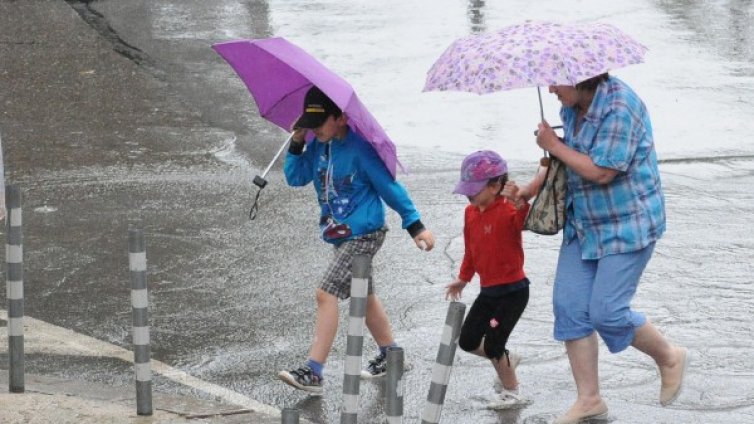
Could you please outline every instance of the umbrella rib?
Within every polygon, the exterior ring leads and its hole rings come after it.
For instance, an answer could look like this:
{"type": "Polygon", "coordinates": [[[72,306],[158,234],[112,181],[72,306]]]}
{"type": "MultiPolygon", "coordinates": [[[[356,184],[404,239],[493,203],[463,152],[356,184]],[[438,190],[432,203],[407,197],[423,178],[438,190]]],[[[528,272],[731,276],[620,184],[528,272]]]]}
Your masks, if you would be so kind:
{"type": "Polygon", "coordinates": [[[269,108],[267,113],[263,114],[261,115],[266,118],[270,111],[274,110],[279,104],[283,103],[286,99],[294,94],[299,92],[301,89],[314,84],[307,81],[306,83],[305,83],[301,86],[287,93],[282,97],[273,105],[269,108]]]}

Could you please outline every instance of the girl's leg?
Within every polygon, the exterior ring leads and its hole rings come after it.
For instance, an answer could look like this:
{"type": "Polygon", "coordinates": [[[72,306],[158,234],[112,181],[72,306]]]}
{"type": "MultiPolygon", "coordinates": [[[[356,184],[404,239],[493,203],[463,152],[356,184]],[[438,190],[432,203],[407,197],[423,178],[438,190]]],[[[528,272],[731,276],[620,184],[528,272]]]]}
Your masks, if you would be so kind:
{"type": "Polygon", "coordinates": [[[516,390],[519,384],[515,370],[510,361],[506,347],[509,337],[519,320],[528,303],[529,295],[529,286],[504,295],[497,299],[497,306],[492,318],[486,324],[486,330],[484,339],[482,343],[486,356],[490,358],[503,386],[507,390],[516,390]]]}

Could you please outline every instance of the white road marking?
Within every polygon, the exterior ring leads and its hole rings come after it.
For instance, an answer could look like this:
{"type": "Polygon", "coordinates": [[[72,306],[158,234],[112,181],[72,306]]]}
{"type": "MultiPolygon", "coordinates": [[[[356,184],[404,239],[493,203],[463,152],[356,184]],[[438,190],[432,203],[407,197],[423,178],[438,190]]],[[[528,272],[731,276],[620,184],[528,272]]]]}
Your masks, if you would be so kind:
{"type": "MultiPolygon", "coordinates": [[[[133,364],[133,352],[115,345],[24,315],[24,348],[26,352],[44,352],[61,354],[93,356],[117,358],[133,364]]],[[[174,368],[162,362],[152,359],[150,363],[152,371],[172,380],[190,387],[195,388],[230,403],[256,411],[280,417],[280,410],[272,406],[264,404],[239,393],[218,385],[198,379],[183,371],[174,368]]],[[[7,321],[7,311],[0,308],[0,319],[7,321]]],[[[5,325],[1,331],[0,338],[4,338],[8,334],[5,325]]],[[[7,351],[7,344],[0,344],[0,351],[7,351]]]]}

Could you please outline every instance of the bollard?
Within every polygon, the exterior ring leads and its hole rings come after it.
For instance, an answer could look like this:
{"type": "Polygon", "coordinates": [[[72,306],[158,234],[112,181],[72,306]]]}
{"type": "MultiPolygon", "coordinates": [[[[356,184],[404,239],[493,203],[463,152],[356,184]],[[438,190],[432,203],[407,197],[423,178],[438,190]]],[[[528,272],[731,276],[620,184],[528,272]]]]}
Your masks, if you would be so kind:
{"type": "Polygon", "coordinates": [[[146,254],[144,237],[142,231],[131,229],[129,233],[129,264],[131,283],[133,327],[132,334],[134,349],[134,361],[136,377],[136,385],[137,415],[152,415],[152,401],[150,355],[150,342],[148,320],[148,295],[146,275],[146,254]]]}
{"type": "Polygon", "coordinates": [[[284,408],[282,411],[282,419],[281,424],[299,424],[299,420],[300,414],[298,409],[292,408],[284,408]]]}
{"type": "Polygon", "coordinates": [[[363,331],[365,320],[368,290],[368,277],[372,259],[367,255],[354,255],[352,265],[352,272],[351,293],[349,309],[349,322],[348,326],[346,356],[344,371],[343,400],[341,419],[341,424],[356,424],[358,412],[361,368],[363,344],[363,331]]]}
{"type": "Polygon", "coordinates": [[[439,423],[443,404],[449,380],[459,336],[466,308],[465,304],[458,302],[450,302],[440,345],[432,373],[432,378],[425,408],[422,417],[422,424],[435,424],[439,423]]]}
{"type": "Polygon", "coordinates": [[[9,344],[8,348],[9,364],[9,391],[15,393],[23,393],[25,389],[24,374],[24,330],[23,326],[24,308],[23,283],[23,244],[22,221],[21,194],[20,189],[15,185],[6,186],[5,201],[7,209],[6,224],[6,273],[8,316],[8,336],[9,344]]]}
{"type": "Polygon", "coordinates": [[[390,347],[387,352],[387,367],[386,390],[386,400],[385,405],[387,424],[402,424],[403,420],[403,384],[404,362],[404,350],[399,347],[390,347]]]}

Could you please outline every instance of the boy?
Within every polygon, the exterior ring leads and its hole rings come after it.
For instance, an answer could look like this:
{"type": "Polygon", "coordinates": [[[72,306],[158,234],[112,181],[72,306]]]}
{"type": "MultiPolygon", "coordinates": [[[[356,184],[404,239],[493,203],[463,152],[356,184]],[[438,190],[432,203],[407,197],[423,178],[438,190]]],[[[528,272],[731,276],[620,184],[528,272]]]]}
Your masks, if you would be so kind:
{"type": "Polygon", "coordinates": [[[513,182],[508,182],[507,162],[493,151],[478,151],[467,156],[462,163],[461,179],[453,192],[468,197],[470,204],[465,208],[464,225],[465,251],[459,275],[446,289],[446,298],[459,299],[463,290],[475,274],[479,274],[481,287],[480,293],[468,313],[461,330],[459,345],[465,351],[490,359],[503,386],[500,399],[488,407],[498,409],[523,406],[528,402],[518,394],[518,382],[515,370],[520,358],[510,355],[506,347],[507,340],[527,305],[529,297],[529,282],[523,270],[524,256],[521,235],[529,206],[526,201],[544,180],[544,172],[539,172],[530,185],[520,190],[513,182]]]}
{"type": "MultiPolygon", "coordinates": [[[[375,255],[383,243],[386,231],[383,200],[401,216],[403,228],[407,230],[419,249],[430,251],[434,245],[433,234],[420,222],[420,216],[404,187],[393,178],[370,144],[349,127],[347,115],[317,87],[312,87],[305,96],[304,112],[295,124],[291,144],[284,165],[284,173],[290,186],[304,186],[313,181],[320,206],[320,227],[323,240],[334,245],[334,256],[316,290],[317,312],[314,338],[306,362],[297,369],[279,372],[278,377],[289,385],[316,395],[322,393],[324,366],[336,334],[338,323],[338,299],[347,299],[350,295],[351,266],[353,255],[361,254],[375,255]],[[315,139],[305,147],[304,139],[307,129],[314,133],[315,139]]],[[[370,268],[366,316],[366,325],[379,347],[379,352],[362,373],[363,378],[373,378],[385,375],[387,348],[396,346],[385,309],[375,293],[370,268]]]]}

